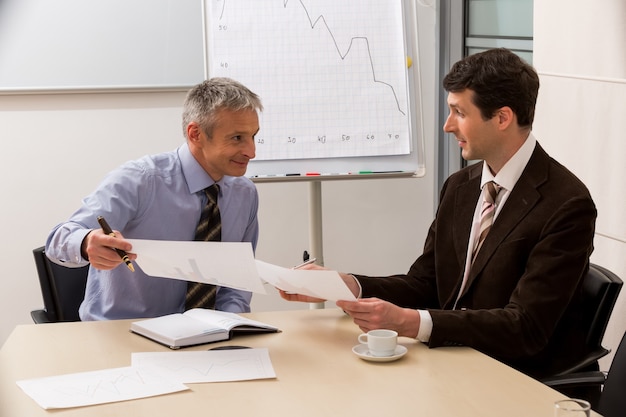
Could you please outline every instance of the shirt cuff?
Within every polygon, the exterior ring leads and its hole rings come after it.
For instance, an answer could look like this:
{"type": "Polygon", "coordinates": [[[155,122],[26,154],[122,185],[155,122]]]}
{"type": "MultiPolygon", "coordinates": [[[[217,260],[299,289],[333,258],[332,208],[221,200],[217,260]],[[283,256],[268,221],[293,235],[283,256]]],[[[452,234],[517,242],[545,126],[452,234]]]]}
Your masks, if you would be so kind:
{"type": "Polygon", "coordinates": [[[420,324],[418,332],[416,339],[424,343],[428,343],[432,332],[433,325],[432,318],[430,314],[427,310],[418,310],[420,317],[420,324]]]}
{"type": "Polygon", "coordinates": [[[86,238],[88,234],[92,232],[93,229],[80,229],[73,233],[72,234],[69,239],[69,243],[67,246],[67,253],[69,257],[68,262],[82,266],[86,265],[90,262],[88,258],[84,258],[82,252],[82,248],[83,242],[86,238]]]}
{"type": "Polygon", "coordinates": [[[362,289],[361,285],[359,281],[354,274],[349,274],[354,280],[357,284],[359,288],[359,292],[357,297],[355,298],[360,299],[362,296],[362,289]]]}

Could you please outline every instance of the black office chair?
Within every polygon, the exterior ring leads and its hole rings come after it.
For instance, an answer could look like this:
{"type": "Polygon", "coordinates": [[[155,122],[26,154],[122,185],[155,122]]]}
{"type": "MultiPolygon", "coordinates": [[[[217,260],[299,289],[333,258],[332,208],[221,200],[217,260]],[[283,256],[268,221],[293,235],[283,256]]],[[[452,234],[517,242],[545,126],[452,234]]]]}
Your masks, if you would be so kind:
{"type": "MultiPolygon", "coordinates": [[[[584,313],[582,319],[579,323],[580,328],[586,335],[585,352],[577,362],[540,381],[550,386],[555,379],[565,378],[575,373],[599,370],[597,360],[607,355],[611,351],[602,346],[604,334],[613,309],[623,284],[622,280],[613,273],[605,268],[591,263],[589,270],[583,281],[583,299],[581,308],[584,313]]],[[[564,385],[552,387],[568,396],[582,398],[588,400],[592,405],[596,405],[600,394],[598,387],[588,386],[564,385]]]]}
{"type": "Polygon", "coordinates": [[[583,282],[583,304],[581,308],[585,313],[579,327],[586,332],[586,354],[576,363],[552,376],[562,376],[588,369],[597,362],[597,360],[607,355],[611,351],[602,346],[605,331],[618,296],[623,285],[622,281],[617,275],[605,268],[595,264],[590,264],[589,270],[583,282]]]}
{"type": "Polygon", "coordinates": [[[608,373],[598,371],[592,372],[585,372],[575,373],[561,377],[553,377],[544,383],[558,390],[564,388],[594,386],[603,386],[599,399],[596,404],[592,404],[594,410],[606,417],[623,417],[626,411],[626,397],[624,389],[626,386],[626,333],[625,333],[617,349],[610,367],[608,373]]]}
{"type": "Polygon", "coordinates": [[[69,268],[51,262],[45,255],[44,247],[40,247],[33,250],[34,257],[44,303],[44,309],[31,311],[31,317],[35,323],[49,323],[67,321],[80,321],[78,310],[84,296],[89,266],[77,268],[69,268]]]}

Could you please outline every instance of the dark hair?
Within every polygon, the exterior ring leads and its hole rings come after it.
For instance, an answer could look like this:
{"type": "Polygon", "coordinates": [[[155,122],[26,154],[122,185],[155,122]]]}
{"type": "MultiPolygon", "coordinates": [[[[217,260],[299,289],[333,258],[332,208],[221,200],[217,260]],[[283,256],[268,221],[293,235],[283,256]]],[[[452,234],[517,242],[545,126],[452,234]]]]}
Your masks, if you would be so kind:
{"type": "Polygon", "coordinates": [[[185,138],[187,138],[187,127],[190,122],[197,122],[210,138],[215,124],[218,111],[225,109],[236,111],[248,109],[262,111],[263,109],[260,98],[246,87],[240,83],[229,78],[214,77],[195,86],[188,92],[183,106],[182,125],[185,138]]]}
{"type": "Polygon", "coordinates": [[[535,108],[539,87],[539,78],[534,68],[508,49],[499,48],[489,50],[469,56],[455,63],[450,71],[443,80],[443,88],[449,92],[460,92],[466,89],[474,91],[472,101],[481,111],[482,117],[486,120],[492,117],[499,108],[506,106],[510,107],[516,115],[520,126],[531,128],[534,118],[535,108]]]}

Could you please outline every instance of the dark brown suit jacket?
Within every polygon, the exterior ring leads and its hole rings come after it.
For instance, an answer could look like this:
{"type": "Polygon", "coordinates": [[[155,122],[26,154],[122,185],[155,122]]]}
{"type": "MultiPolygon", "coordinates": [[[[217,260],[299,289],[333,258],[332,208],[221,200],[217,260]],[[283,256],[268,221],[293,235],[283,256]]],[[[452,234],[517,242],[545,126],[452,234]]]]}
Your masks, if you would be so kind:
{"type": "Polygon", "coordinates": [[[423,253],[414,263],[407,274],[388,277],[357,276],[363,288],[363,297],[378,297],[403,307],[428,309],[433,319],[433,328],[429,347],[461,345],[470,346],[513,366],[534,377],[549,375],[572,362],[581,352],[585,336],[576,325],[580,312],[577,306],[580,301],[582,279],[588,269],[595,227],[596,209],[588,190],[571,172],[554,160],[537,144],[529,162],[494,223],[476,259],[456,310],[452,309],[461,284],[473,215],[479,197],[482,164],[471,165],[450,176],[441,191],[439,208],[428,233],[423,253]]]}

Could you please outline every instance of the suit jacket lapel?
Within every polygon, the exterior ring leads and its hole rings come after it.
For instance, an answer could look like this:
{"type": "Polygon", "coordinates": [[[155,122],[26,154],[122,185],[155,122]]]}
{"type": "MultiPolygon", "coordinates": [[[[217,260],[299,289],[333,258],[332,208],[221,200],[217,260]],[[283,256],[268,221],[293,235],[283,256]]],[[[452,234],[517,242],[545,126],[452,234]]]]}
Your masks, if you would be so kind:
{"type": "Polygon", "coordinates": [[[456,191],[455,198],[455,207],[459,207],[461,210],[455,210],[453,235],[455,251],[460,265],[464,265],[467,253],[470,233],[471,233],[473,218],[477,201],[480,195],[480,184],[482,169],[482,164],[476,164],[468,173],[468,181],[459,186],[456,191]]]}

